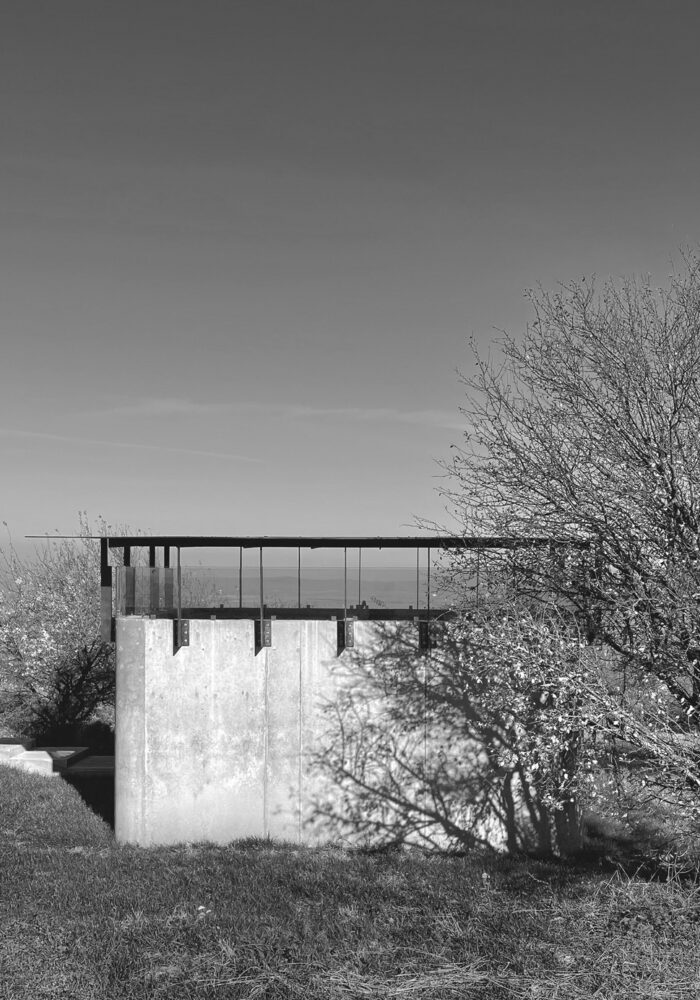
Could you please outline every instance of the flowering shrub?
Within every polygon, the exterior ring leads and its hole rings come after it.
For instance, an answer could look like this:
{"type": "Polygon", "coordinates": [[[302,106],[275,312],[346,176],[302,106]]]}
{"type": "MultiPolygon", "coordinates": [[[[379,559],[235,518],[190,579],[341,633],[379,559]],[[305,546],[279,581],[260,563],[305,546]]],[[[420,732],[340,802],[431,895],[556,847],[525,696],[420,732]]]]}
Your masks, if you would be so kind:
{"type": "MultiPolygon", "coordinates": [[[[85,514],[80,514],[80,537],[76,540],[51,540],[31,559],[21,560],[11,543],[1,554],[0,599],[0,683],[3,689],[4,728],[26,733],[38,733],[95,719],[110,721],[114,695],[114,662],[112,646],[100,638],[99,542],[89,537],[92,533],[85,514]]],[[[101,533],[108,533],[108,526],[100,521],[98,527],[101,533]]]]}

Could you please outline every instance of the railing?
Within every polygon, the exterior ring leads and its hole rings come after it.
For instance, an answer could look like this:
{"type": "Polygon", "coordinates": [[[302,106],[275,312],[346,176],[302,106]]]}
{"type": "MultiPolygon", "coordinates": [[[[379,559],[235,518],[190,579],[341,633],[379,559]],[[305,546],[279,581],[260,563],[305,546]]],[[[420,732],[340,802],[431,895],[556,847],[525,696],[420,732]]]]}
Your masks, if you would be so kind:
{"type": "MultiPolygon", "coordinates": [[[[144,615],[174,619],[174,649],[188,643],[189,618],[253,619],[256,623],[256,647],[270,645],[273,619],[329,619],[338,621],[339,648],[353,645],[354,621],[365,619],[417,621],[422,649],[429,645],[429,622],[450,617],[456,594],[441,569],[441,561],[449,550],[480,550],[551,545],[550,539],[442,536],[392,537],[306,537],[124,536],[101,538],[101,573],[103,637],[114,641],[115,616],[144,615]],[[182,562],[182,549],[233,549],[238,565],[225,567],[184,566],[182,562]],[[334,567],[308,565],[311,553],[328,549],[343,561],[334,567]],[[367,556],[380,551],[403,554],[403,566],[377,566],[367,556]],[[270,549],[279,554],[283,550],[296,552],[292,565],[270,565],[270,549]],[[110,566],[110,554],[116,551],[118,566],[110,566]]],[[[478,600],[478,561],[475,588],[478,600]]]]}

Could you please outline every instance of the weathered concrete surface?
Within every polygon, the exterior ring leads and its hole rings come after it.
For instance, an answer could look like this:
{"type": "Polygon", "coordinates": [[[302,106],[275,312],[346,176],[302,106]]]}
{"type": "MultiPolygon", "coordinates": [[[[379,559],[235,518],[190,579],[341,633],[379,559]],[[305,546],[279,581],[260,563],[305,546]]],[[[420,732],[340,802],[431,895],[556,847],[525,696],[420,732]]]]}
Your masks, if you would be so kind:
{"type": "Polygon", "coordinates": [[[28,750],[21,744],[1,744],[0,749],[0,764],[4,764],[15,768],[43,774],[47,776],[53,776],[53,758],[44,750],[28,750]]]}
{"type": "MultiPolygon", "coordinates": [[[[352,703],[348,725],[384,724],[387,705],[380,687],[367,683],[368,672],[356,669],[358,657],[375,677],[376,657],[392,636],[392,623],[355,622],[355,650],[338,656],[336,621],[272,621],[272,646],[255,653],[253,620],[190,620],[190,645],[173,654],[173,622],[127,615],[117,619],[117,686],[115,787],[115,828],[118,841],[142,845],[205,841],[223,844],[249,835],[314,844],[335,836],[330,822],[314,812],[315,802],[330,802],[336,814],[343,796],[312,758],[337,744],[341,725],[323,707],[352,703]]],[[[455,789],[464,785],[464,767],[473,767],[475,795],[479,796],[480,748],[464,740],[457,746],[453,732],[448,736],[455,759],[455,789]]],[[[408,733],[406,738],[426,764],[446,739],[426,718],[425,727],[408,733]]],[[[417,668],[417,712],[426,710],[422,694],[430,659],[413,660],[410,626],[401,671],[417,668]]],[[[478,808],[480,830],[494,847],[503,842],[502,820],[478,808]]],[[[397,758],[380,754],[368,767],[381,777],[387,767],[398,766],[397,758]]],[[[451,806],[452,820],[470,825],[476,815],[468,800],[459,813],[451,806]]],[[[403,732],[391,733],[402,744],[403,732]]]]}
{"type": "Polygon", "coordinates": [[[336,658],[336,622],[273,621],[273,646],[255,654],[253,621],[191,620],[190,645],[173,654],[173,626],[171,621],[131,616],[117,619],[117,681],[115,795],[115,830],[118,841],[147,845],[204,840],[222,844],[244,836],[270,836],[276,839],[309,840],[305,827],[316,782],[305,759],[321,728],[320,705],[334,691],[331,667],[336,658]]]}

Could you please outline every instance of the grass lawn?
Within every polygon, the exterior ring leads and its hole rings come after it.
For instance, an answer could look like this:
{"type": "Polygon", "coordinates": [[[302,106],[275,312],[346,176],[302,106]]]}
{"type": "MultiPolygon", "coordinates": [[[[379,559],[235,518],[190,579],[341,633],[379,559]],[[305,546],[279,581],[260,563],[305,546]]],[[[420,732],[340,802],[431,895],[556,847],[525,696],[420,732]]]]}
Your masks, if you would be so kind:
{"type": "Polygon", "coordinates": [[[431,857],[414,852],[374,855],[248,841],[225,847],[186,845],[174,848],[139,849],[116,846],[109,828],[85,807],[75,790],[64,782],[0,767],[0,997],[4,1000],[80,1000],[158,997],[188,1000],[247,998],[459,998],[700,998],[700,887],[676,880],[660,883],[609,873],[485,856],[431,857]]]}

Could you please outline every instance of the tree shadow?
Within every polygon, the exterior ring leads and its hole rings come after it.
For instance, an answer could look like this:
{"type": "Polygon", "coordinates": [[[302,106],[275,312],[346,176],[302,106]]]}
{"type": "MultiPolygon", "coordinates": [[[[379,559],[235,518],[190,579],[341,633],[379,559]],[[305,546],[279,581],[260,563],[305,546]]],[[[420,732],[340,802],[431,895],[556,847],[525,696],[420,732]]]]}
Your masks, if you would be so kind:
{"type": "Polygon", "coordinates": [[[543,802],[514,761],[512,727],[483,708],[473,676],[463,666],[464,643],[457,643],[438,623],[431,623],[431,648],[420,653],[416,622],[366,622],[355,628],[360,640],[354,649],[346,649],[336,668],[337,694],[323,705],[328,728],[312,757],[317,768],[328,778],[328,792],[314,801],[314,813],[340,837],[380,851],[411,842],[429,850],[470,850],[476,847],[522,855],[550,857],[558,852],[556,818],[543,802]]]}
{"type": "Polygon", "coordinates": [[[431,648],[421,652],[416,622],[363,622],[356,626],[356,647],[344,651],[334,667],[335,693],[324,702],[325,729],[310,757],[316,769],[326,780],[326,789],[313,800],[313,815],[340,840],[366,851],[384,852],[415,844],[425,850],[463,854],[480,848],[497,855],[564,862],[576,868],[622,871],[659,878],[664,870],[698,872],[700,867],[689,851],[670,850],[668,840],[653,824],[610,819],[616,812],[627,817],[627,810],[605,809],[603,815],[588,809],[574,816],[547,806],[539,789],[517,764],[517,735],[511,720],[498,719],[479,688],[479,673],[469,669],[469,641],[437,623],[431,624],[431,648]]]}

